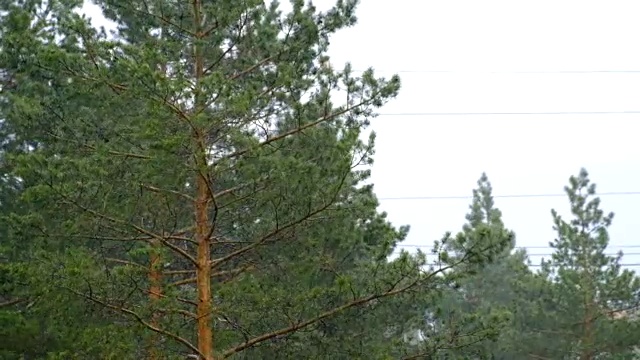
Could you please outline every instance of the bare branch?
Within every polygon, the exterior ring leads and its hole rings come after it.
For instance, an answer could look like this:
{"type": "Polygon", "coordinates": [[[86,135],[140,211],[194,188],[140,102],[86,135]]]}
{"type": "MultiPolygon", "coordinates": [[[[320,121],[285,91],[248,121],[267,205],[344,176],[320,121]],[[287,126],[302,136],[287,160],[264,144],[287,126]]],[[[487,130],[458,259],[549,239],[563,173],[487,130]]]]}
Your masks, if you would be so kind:
{"type": "Polygon", "coordinates": [[[18,298],[16,299],[10,300],[0,303],[0,308],[7,307],[21,303],[27,301],[27,299],[22,298],[18,298]]]}
{"type": "Polygon", "coordinates": [[[178,191],[166,189],[162,189],[154,186],[143,184],[141,182],[140,186],[148,190],[156,193],[160,193],[164,192],[179,196],[184,198],[190,201],[194,201],[193,197],[192,197],[187,194],[178,191]]]}
{"type": "MultiPolygon", "coordinates": [[[[214,272],[211,274],[211,278],[224,276],[229,275],[234,275],[236,276],[240,274],[253,269],[254,267],[251,265],[240,268],[232,270],[214,272]]],[[[181,280],[168,284],[168,286],[176,286],[183,285],[191,283],[195,283],[197,280],[196,276],[188,279],[181,280]]]]}

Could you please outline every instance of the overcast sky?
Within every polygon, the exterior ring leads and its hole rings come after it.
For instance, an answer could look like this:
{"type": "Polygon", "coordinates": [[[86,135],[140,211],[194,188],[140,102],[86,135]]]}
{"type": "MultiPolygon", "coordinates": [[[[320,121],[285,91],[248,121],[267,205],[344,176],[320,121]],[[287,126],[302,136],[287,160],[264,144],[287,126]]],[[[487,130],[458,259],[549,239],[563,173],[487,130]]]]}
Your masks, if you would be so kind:
{"type": "MultiPolygon", "coordinates": [[[[446,231],[459,231],[470,199],[419,199],[423,197],[463,197],[469,195],[484,170],[493,184],[497,206],[503,211],[505,224],[517,233],[517,246],[527,247],[530,254],[549,254],[548,242],[554,239],[550,209],[555,208],[565,215],[569,209],[566,197],[549,196],[501,198],[500,195],[529,195],[562,194],[569,177],[585,166],[600,192],[640,192],[640,122],[640,90],[639,3],[635,1],[604,1],[422,0],[369,1],[361,1],[357,26],[337,34],[333,39],[330,54],[335,67],[350,61],[355,69],[365,69],[371,66],[381,75],[400,74],[403,84],[399,97],[382,110],[383,115],[372,122],[377,139],[373,181],[383,209],[395,225],[410,224],[412,229],[405,245],[408,250],[422,245],[426,249],[446,231]],[[432,113],[533,113],[546,114],[476,115],[436,115],[432,113]],[[609,114],[549,114],[567,113],[613,112],[609,114]]],[[[625,251],[624,263],[640,263],[640,243],[637,222],[640,212],[640,195],[602,195],[602,208],[616,213],[611,230],[611,252],[625,251]]],[[[327,8],[333,0],[317,0],[318,9],[327,8]]],[[[87,13],[98,21],[95,8],[85,7],[87,13]]],[[[531,256],[533,263],[539,263],[541,256],[531,256]]]]}

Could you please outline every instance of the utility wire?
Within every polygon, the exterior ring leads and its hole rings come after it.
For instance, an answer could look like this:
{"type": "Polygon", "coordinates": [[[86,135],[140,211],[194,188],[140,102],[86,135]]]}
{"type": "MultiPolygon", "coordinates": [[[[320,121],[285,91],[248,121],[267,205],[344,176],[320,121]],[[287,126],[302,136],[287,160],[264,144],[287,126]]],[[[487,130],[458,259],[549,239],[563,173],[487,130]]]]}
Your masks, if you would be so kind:
{"type": "MultiPolygon", "coordinates": [[[[636,267],[640,266],[640,263],[621,263],[620,266],[635,267],[636,267]]],[[[539,264],[528,264],[529,267],[540,267],[543,265],[539,264]]]]}
{"type": "MultiPolygon", "coordinates": [[[[549,246],[516,246],[515,249],[522,249],[526,250],[531,249],[551,249],[551,247],[549,246]]],[[[430,247],[431,245],[408,244],[403,244],[401,243],[396,245],[399,247],[403,247],[422,248],[430,247]]],[[[633,248],[640,248],[640,245],[609,245],[609,247],[616,248],[624,249],[633,248]]]]}
{"type": "Polygon", "coordinates": [[[509,115],[513,116],[518,115],[541,115],[539,116],[548,115],[617,115],[640,114],[640,110],[632,110],[628,111],[568,111],[546,112],[422,112],[408,113],[410,112],[402,113],[381,113],[377,116],[394,116],[398,117],[419,116],[468,116],[489,115],[498,116],[509,115]]]}
{"type": "MultiPolygon", "coordinates": [[[[623,266],[632,267],[636,267],[640,266],[640,263],[621,263],[618,265],[623,266]]],[[[443,264],[435,263],[430,263],[425,265],[430,266],[434,266],[436,267],[441,265],[443,264]]],[[[527,266],[532,267],[540,267],[543,265],[539,264],[527,264],[527,266]]]]}
{"type": "MultiPolygon", "coordinates": [[[[408,200],[449,200],[468,199],[472,199],[474,195],[460,195],[458,196],[416,196],[394,197],[379,197],[378,200],[385,201],[408,200]]],[[[494,198],[539,198],[562,197],[567,197],[566,193],[544,193],[540,194],[515,194],[493,195],[494,198]]],[[[596,194],[595,196],[607,196],[640,195],[640,191],[619,191],[617,192],[604,192],[596,194]]]]}
{"type": "MultiPolygon", "coordinates": [[[[391,71],[393,70],[375,69],[373,70],[380,73],[417,74],[484,74],[601,74],[605,73],[614,74],[621,74],[640,73],[640,70],[569,70],[547,71],[479,71],[471,70],[467,71],[463,70],[454,70],[456,71],[448,70],[399,70],[391,71]]],[[[355,72],[361,73],[366,70],[352,70],[355,72]]]]}
{"type": "MultiPolygon", "coordinates": [[[[530,257],[532,256],[539,257],[549,257],[553,255],[554,254],[548,253],[543,254],[539,253],[535,254],[525,254],[530,257]]],[[[623,253],[623,256],[636,256],[640,255],[640,253],[639,252],[635,252],[633,253],[623,253]]],[[[602,255],[610,257],[614,257],[618,255],[617,253],[613,253],[607,254],[609,253],[605,253],[602,255]]],[[[426,256],[439,256],[436,254],[426,254],[426,256]]]]}

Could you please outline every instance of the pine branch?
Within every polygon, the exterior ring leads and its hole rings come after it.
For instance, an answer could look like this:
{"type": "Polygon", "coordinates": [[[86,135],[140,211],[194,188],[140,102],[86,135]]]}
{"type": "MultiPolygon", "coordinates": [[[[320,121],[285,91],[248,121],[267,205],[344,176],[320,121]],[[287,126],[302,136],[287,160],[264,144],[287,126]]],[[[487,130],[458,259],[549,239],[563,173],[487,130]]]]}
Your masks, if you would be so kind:
{"type": "MultiPolygon", "coordinates": [[[[296,134],[300,133],[307,129],[311,128],[339,116],[347,113],[368,103],[370,101],[364,101],[355,105],[347,107],[341,110],[323,116],[309,123],[283,133],[261,142],[254,147],[246,148],[227,155],[220,158],[219,161],[225,160],[244,155],[250,151],[284,139],[296,134]]],[[[212,166],[216,166],[215,162],[212,166]]]]}
{"type": "Polygon", "coordinates": [[[212,269],[220,265],[261,245],[286,230],[301,224],[310,219],[314,216],[323,212],[330,208],[336,201],[348,174],[346,173],[341,180],[337,187],[337,191],[333,195],[330,201],[326,202],[324,205],[317,209],[308,213],[304,216],[281,227],[276,225],[276,228],[266,235],[250,244],[218,259],[212,261],[212,269]]]}
{"type": "Polygon", "coordinates": [[[195,265],[197,263],[194,257],[189,254],[184,250],[172,244],[168,241],[162,236],[155,233],[147,230],[139,226],[120,219],[115,218],[101,213],[92,209],[90,209],[76,202],[61,194],[58,195],[62,196],[69,203],[97,217],[110,222],[127,226],[132,228],[141,233],[158,240],[164,245],[171,249],[195,265]]]}
{"type": "Polygon", "coordinates": [[[419,281],[414,281],[414,282],[402,288],[388,291],[381,294],[372,295],[352,301],[341,306],[325,312],[316,317],[297,324],[268,333],[256,337],[223,353],[223,358],[228,358],[239,352],[268,340],[288,334],[312,325],[326,318],[328,318],[348,309],[358,306],[364,305],[372,301],[402,293],[417,285],[419,281]]]}
{"type": "MultiPolygon", "coordinates": [[[[253,270],[254,266],[250,265],[238,269],[223,271],[212,272],[211,278],[220,277],[228,275],[237,276],[247,271],[253,270]]],[[[167,284],[167,286],[176,286],[194,283],[198,280],[196,277],[189,278],[177,281],[167,284]]],[[[166,271],[165,274],[169,274],[166,271]]],[[[174,271],[173,274],[177,274],[174,271]]]]}
{"type": "Polygon", "coordinates": [[[12,306],[26,301],[28,300],[24,298],[15,298],[17,299],[10,300],[0,303],[0,308],[12,306]]]}
{"type": "Polygon", "coordinates": [[[141,315],[132,310],[111,304],[92,296],[84,294],[76,290],[67,287],[63,287],[67,290],[79,296],[96,303],[106,308],[123,313],[132,317],[137,321],[148,329],[159,334],[169,337],[182,344],[194,352],[201,355],[196,346],[186,339],[175,334],[155,326],[143,319],[141,315]]]}
{"type": "Polygon", "coordinates": [[[351,308],[364,305],[376,300],[401,294],[413,288],[422,283],[426,283],[439,274],[450,269],[456,265],[449,265],[432,272],[422,280],[419,278],[400,288],[395,287],[405,279],[402,278],[392,285],[387,291],[378,294],[374,294],[354,300],[340,306],[327,311],[311,319],[274,331],[256,337],[224,352],[222,358],[228,358],[239,352],[263,342],[297,331],[319,322],[327,318],[331,317],[351,308]]]}

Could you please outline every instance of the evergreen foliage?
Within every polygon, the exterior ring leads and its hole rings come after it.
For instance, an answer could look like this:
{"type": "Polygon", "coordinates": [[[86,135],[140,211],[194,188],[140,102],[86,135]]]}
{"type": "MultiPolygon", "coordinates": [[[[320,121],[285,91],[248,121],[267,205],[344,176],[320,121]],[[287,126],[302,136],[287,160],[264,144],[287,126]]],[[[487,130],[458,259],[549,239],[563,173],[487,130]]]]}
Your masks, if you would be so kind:
{"type": "Polygon", "coordinates": [[[310,3],[292,0],[290,12],[281,11],[278,2],[244,1],[96,0],[104,15],[118,26],[112,34],[96,28],[78,12],[81,0],[6,0],[0,6],[0,359],[182,359],[195,356],[203,360],[236,359],[633,359],[638,342],[638,322],[630,315],[639,305],[640,281],[634,272],[621,269],[620,258],[606,255],[612,214],[604,214],[586,170],[571,179],[567,190],[573,218],[566,220],[553,210],[556,237],[553,258],[538,272],[531,272],[525,251],[515,251],[515,234],[504,225],[486,173],[481,176],[462,229],[435,242],[432,254],[403,252],[389,260],[410,229],[393,227],[379,207],[373,186],[366,184],[373,159],[375,134],[364,137],[377,110],[399,93],[399,77],[379,78],[371,68],[356,77],[348,63],[341,69],[332,67],[326,52],[332,34],[356,24],[357,0],[338,0],[330,10],[320,12],[310,3]]]}

